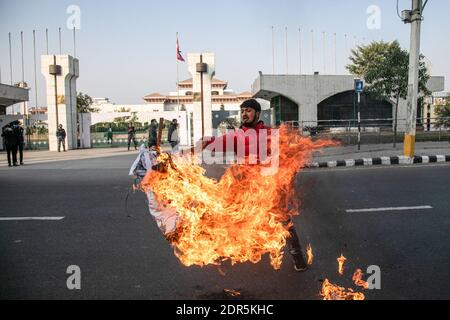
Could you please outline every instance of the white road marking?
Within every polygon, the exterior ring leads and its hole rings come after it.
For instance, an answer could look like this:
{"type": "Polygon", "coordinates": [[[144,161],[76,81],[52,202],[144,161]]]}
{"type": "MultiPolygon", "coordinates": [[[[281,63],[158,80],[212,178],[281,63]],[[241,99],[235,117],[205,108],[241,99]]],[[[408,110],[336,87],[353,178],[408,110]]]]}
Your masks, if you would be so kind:
{"type": "Polygon", "coordinates": [[[59,221],[64,219],[66,217],[0,217],[0,221],[59,221]]]}
{"type": "Polygon", "coordinates": [[[351,213],[368,212],[374,212],[393,211],[399,211],[418,210],[426,210],[433,209],[433,207],[428,205],[424,206],[420,206],[406,207],[395,207],[379,208],[359,209],[350,209],[346,210],[347,213],[351,213]]]}

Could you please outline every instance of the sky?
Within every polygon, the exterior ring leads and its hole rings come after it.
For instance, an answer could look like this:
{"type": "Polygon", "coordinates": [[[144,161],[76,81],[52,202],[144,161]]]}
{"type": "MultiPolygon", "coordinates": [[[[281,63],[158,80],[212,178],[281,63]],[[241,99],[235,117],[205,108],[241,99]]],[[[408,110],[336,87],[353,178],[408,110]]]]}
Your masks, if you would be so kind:
{"type": "MultiPolygon", "coordinates": [[[[214,52],[216,56],[216,78],[229,81],[229,88],[237,92],[249,91],[260,70],[270,75],[273,71],[272,38],[272,26],[274,31],[275,74],[299,74],[301,61],[301,73],[312,74],[314,61],[314,71],[330,74],[347,72],[345,68],[350,50],[357,44],[366,44],[376,40],[392,41],[397,39],[405,49],[409,49],[410,25],[404,24],[397,15],[396,0],[230,0],[226,1],[204,0],[183,1],[169,0],[160,1],[138,0],[0,0],[0,54],[1,82],[10,83],[10,70],[8,36],[9,31],[12,39],[13,83],[22,79],[20,33],[24,34],[24,65],[25,81],[30,85],[30,107],[36,106],[34,76],[32,31],[36,29],[36,48],[38,57],[37,106],[45,106],[44,78],[40,72],[39,56],[46,53],[45,28],[49,29],[49,54],[59,54],[58,27],[62,27],[62,52],[68,54],[73,54],[72,30],[67,28],[67,20],[73,21],[73,12],[66,13],[69,7],[75,4],[79,9],[79,29],[76,34],[77,56],[80,60],[80,77],[77,83],[77,89],[94,97],[108,97],[113,102],[120,104],[143,104],[142,97],[153,92],[167,93],[176,90],[176,32],[179,32],[179,41],[183,56],[190,52],[214,52]],[[336,33],[336,55],[334,49],[334,33],[336,33]],[[286,26],[287,30],[287,64],[286,59],[286,26]],[[299,53],[299,43],[301,43],[301,57],[299,53]]],[[[446,89],[450,90],[450,42],[446,33],[450,28],[450,0],[430,0],[424,12],[421,51],[428,59],[432,75],[446,76],[446,89]]],[[[179,63],[180,80],[190,77],[185,63],[179,63]]],[[[411,8],[411,0],[399,0],[399,10],[411,8]]]]}

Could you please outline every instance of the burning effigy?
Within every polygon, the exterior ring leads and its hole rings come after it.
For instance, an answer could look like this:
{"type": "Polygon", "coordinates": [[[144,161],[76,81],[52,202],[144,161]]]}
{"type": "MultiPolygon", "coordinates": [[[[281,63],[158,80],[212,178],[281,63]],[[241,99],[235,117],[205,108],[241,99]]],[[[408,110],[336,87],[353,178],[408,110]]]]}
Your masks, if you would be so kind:
{"type": "Polygon", "coordinates": [[[277,150],[272,152],[271,157],[278,156],[277,167],[272,174],[263,174],[263,164],[251,165],[242,165],[236,164],[229,166],[220,181],[207,177],[203,168],[190,157],[181,157],[172,160],[170,155],[162,153],[150,155],[150,166],[154,167],[169,160],[172,165],[165,165],[163,170],[152,170],[147,173],[141,184],[141,188],[146,192],[150,204],[150,211],[164,234],[174,249],[174,253],[185,266],[219,265],[226,261],[230,261],[232,265],[246,262],[259,263],[264,255],[268,254],[273,268],[278,270],[281,266],[291,217],[299,213],[299,205],[294,186],[296,176],[311,160],[313,152],[337,143],[323,140],[314,141],[287,127],[281,127],[278,132],[279,136],[277,150]]]}

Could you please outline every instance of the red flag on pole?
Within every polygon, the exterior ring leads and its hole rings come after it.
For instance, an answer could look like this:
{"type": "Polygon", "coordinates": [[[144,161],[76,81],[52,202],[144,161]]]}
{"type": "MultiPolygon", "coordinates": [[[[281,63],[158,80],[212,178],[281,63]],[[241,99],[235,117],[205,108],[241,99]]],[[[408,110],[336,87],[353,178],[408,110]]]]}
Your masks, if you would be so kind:
{"type": "Polygon", "coordinates": [[[178,35],[177,37],[177,60],[180,61],[185,62],[185,61],[182,55],[181,56],[181,51],[179,46],[178,35]]]}

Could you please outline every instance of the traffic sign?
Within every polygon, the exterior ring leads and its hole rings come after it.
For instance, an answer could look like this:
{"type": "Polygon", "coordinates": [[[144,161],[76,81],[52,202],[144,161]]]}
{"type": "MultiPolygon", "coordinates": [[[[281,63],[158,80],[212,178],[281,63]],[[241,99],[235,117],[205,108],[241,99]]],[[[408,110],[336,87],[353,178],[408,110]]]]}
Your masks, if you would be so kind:
{"type": "Polygon", "coordinates": [[[359,93],[363,92],[364,86],[364,85],[363,81],[359,79],[355,79],[355,90],[358,94],[359,93]]]}

